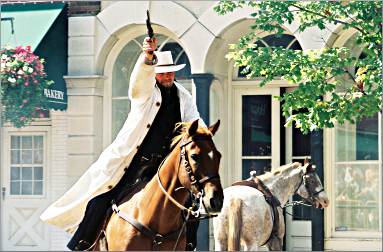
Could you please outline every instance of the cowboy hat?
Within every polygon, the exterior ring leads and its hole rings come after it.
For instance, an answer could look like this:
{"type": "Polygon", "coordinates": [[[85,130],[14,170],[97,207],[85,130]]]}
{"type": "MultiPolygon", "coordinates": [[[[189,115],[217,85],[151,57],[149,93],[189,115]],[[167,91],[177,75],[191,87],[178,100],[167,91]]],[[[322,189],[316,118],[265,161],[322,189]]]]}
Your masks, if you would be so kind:
{"type": "Polygon", "coordinates": [[[156,51],[155,53],[157,57],[157,63],[155,67],[155,73],[160,73],[173,72],[178,71],[185,67],[185,64],[181,64],[177,65],[174,64],[172,56],[171,51],[160,51],[162,52],[156,51]]]}

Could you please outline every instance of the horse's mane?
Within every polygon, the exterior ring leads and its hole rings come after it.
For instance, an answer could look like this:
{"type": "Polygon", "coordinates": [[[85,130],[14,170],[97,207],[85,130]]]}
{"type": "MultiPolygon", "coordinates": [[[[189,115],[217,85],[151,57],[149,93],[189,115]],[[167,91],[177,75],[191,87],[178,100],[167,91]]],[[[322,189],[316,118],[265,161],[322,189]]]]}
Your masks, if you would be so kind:
{"type": "Polygon", "coordinates": [[[274,169],[270,172],[264,172],[266,173],[259,176],[259,177],[261,180],[268,179],[277,175],[291,170],[294,169],[298,168],[302,166],[301,163],[297,162],[293,162],[295,163],[290,163],[279,167],[274,169]]]}
{"type": "MultiPolygon", "coordinates": [[[[179,131],[180,133],[173,138],[171,144],[171,148],[173,148],[184,136],[188,134],[187,131],[191,124],[191,122],[180,122],[175,125],[174,133],[175,132],[179,131]]],[[[198,134],[203,134],[207,135],[212,136],[212,133],[207,129],[209,128],[199,127],[198,126],[197,133],[198,134]]]]}

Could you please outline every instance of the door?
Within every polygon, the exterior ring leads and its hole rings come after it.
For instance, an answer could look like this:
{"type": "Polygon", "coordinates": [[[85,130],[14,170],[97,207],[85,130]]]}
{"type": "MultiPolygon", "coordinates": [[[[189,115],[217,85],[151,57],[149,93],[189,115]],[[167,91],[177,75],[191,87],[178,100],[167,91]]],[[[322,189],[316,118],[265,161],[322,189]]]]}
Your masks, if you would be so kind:
{"type": "MultiPolygon", "coordinates": [[[[286,207],[285,213],[286,229],[286,250],[291,251],[311,251],[312,245],[312,233],[311,224],[312,208],[308,206],[299,205],[291,207],[286,207]]],[[[303,164],[306,157],[310,160],[311,158],[311,137],[310,133],[305,135],[298,129],[297,129],[293,123],[292,127],[285,128],[285,140],[286,144],[285,151],[286,163],[295,162],[299,162],[303,164]]],[[[295,195],[290,198],[290,201],[299,201],[303,199],[299,196],[295,195]]]]}
{"type": "Polygon", "coordinates": [[[280,102],[272,96],[279,95],[279,88],[234,88],[234,133],[235,167],[237,172],[236,179],[245,179],[249,177],[249,172],[253,170],[259,175],[280,165],[280,107],[279,109],[280,102]]]}
{"type": "Polygon", "coordinates": [[[47,185],[46,181],[48,164],[47,163],[47,132],[15,132],[4,130],[2,149],[1,180],[1,249],[4,250],[49,250],[49,245],[48,230],[38,218],[47,205],[47,185]]]}

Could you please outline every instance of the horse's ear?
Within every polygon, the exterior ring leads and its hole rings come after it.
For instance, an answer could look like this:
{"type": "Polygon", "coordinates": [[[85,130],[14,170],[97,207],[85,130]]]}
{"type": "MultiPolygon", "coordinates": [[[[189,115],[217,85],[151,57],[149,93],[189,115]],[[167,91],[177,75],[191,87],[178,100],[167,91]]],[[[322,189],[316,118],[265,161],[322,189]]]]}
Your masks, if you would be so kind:
{"type": "Polygon", "coordinates": [[[189,126],[188,131],[188,135],[191,136],[195,135],[197,131],[198,127],[198,119],[194,121],[193,121],[191,125],[189,126]]]}
{"type": "Polygon", "coordinates": [[[219,119],[216,123],[208,128],[209,130],[212,134],[212,135],[216,135],[215,134],[218,129],[220,125],[220,121],[219,119]]]}
{"type": "Polygon", "coordinates": [[[310,163],[305,163],[304,166],[304,172],[305,174],[310,172],[314,172],[315,170],[315,165],[313,165],[310,163]]]}

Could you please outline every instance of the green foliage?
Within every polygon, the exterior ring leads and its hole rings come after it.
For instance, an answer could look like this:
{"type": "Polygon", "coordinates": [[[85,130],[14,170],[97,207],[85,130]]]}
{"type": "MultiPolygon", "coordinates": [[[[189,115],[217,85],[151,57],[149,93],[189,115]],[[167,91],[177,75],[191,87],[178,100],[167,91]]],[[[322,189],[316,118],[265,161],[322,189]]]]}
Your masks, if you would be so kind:
{"type": "Polygon", "coordinates": [[[298,85],[297,89],[278,98],[282,101],[283,115],[287,117],[286,127],[294,123],[305,133],[313,130],[334,127],[335,122],[342,124],[346,121],[353,123],[381,111],[382,101],[382,87],[381,83],[382,69],[382,1],[312,1],[308,2],[300,1],[231,1],[223,0],[214,8],[218,14],[223,15],[236,9],[248,6],[254,8],[254,22],[251,33],[241,37],[237,44],[231,44],[227,58],[234,61],[235,66],[245,66],[243,72],[249,78],[262,77],[261,86],[265,85],[276,77],[280,77],[292,84],[298,85]],[[266,31],[277,35],[284,33],[283,24],[290,24],[295,20],[299,22],[298,31],[302,32],[312,27],[327,29],[328,24],[341,25],[343,30],[351,29],[356,32],[355,42],[358,47],[363,48],[364,58],[356,58],[347,47],[335,48],[328,47],[316,50],[292,50],[280,47],[258,47],[254,44],[258,31],[266,31]],[[353,83],[339,94],[340,87],[344,87],[345,77],[353,83]],[[355,75],[352,69],[357,69],[355,75]]]}

